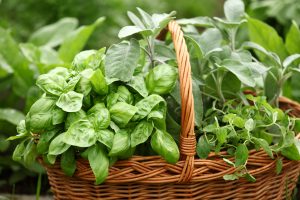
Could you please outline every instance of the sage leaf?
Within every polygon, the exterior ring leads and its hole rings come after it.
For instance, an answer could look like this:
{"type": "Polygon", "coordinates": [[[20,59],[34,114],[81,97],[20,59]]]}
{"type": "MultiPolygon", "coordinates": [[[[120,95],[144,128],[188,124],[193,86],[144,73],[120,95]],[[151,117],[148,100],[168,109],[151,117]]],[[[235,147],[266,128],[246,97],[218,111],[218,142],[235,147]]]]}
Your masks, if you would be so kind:
{"type": "Polygon", "coordinates": [[[108,50],[106,54],[105,65],[105,77],[110,78],[116,78],[124,82],[127,82],[131,80],[138,63],[140,53],[140,49],[138,41],[134,39],[131,39],[129,43],[124,41],[118,44],[114,45],[111,46],[108,50]]]}
{"type": "Polygon", "coordinates": [[[292,24],[286,36],[285,45],[286,48],[289,54],[291,54],[300,53],[300,48],[298,44],[300,44],[300,31],[298,25],[295,21],[292,21],[292,24]]]}
{"type": "Polygon", "coordinates": [[[245,13],[245,7],[243,1],[239,0],[227,0],[224,4],[224,11],[226,19],[231,22],[239,22],[245,13]]]}

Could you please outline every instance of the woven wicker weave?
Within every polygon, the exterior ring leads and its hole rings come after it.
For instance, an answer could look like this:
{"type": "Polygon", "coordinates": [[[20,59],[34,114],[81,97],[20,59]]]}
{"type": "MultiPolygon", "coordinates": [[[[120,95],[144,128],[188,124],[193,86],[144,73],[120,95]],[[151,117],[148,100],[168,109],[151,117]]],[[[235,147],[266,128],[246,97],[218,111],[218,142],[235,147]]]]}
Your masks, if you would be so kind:
{"type": "MultiPolygon", "coordinates": [[[[52,166],[45,165],[51,186],[55,199],[60,200],[71,200],[118,199],[158,199],[162,200],[173,199],[215,199],[228,200],[234,199],[269,200],[286,199],[291,193],[295,186],[299,176],[300,162],[283,159],[283,170],[278,176],[275,171],[276,160],[271,159],[262,151],[251,151],[247,165],[248,171],[258,180],[252,183],[242,179],[235,181],[223,181],[223,175],[232,173],[236,170],[227,164],[218,156],[211,154],[207,160],[195,159],[195,150],[196,142],[194,132],[194,106],[192,93],[191,72],[189,56],[182,32],[178,24],[174,21],[169,23],[168,28],[171,33],[176,52],[180,77],[182,106],[181,127],[182,125],[180,144],[181,159],[176,165],[168,164],[158,156],[134,156],[130,160],[118,161],[114,166],[110,168],[110,173],[105,183],[97,186],[94,183],[95,178],[89,166],[88,161],[83,159],[77,160],[77,169],[73,177],[66,177],[60,168],[60,163],[58,162],[52,166]]],[[[288,108],[297,109],[300,115],[300,105],[283,98],[282,103],[288,108]]]]}

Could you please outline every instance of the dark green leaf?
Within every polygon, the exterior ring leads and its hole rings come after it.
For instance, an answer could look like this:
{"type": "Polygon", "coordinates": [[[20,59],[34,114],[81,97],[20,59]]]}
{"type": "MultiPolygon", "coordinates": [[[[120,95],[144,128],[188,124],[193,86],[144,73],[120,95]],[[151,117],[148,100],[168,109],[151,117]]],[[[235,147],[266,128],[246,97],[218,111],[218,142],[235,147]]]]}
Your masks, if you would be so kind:
{"type": "Polygon", "coordinates": [[[37,146],[37,151],[39,154],[43,154],[47,152],[48,152],[49,147],[50,143],[50,140],[57,134],[59,130],[55,129],[54,130],[48,131],[41,134],[38,141],[37,146]]]}
{"type": "Polygon", "coordinates": [[[276,161],[276,174],[278,175],[282,172],[283,164],[282,158],[278,158],[276,161]]]}
{"type": "Polygon", "coordinates": [[[196,151],[198,156],[202,159],[206,159],[208,156],[211,150],[210,147],[210,145],[205,136],[204,135],[200,137],[197,144],[196,151]]]}
{"type": "Polygon", "coordinates": [[[283,148],[281,151],[281,154],[287,158],[291,160],[300,160],[300,141],[298,139],[294,139],[294,143],[291,146],[283,148]]]}
{"type": "Polygon", "coordinates": [[[73,149],[74,148],[69,148],[67,151],[62,154],[61,159],[60,165],[63,172],[68,176],[72,176],[74,173],[76,169],[76,166],[75,153],[73,149]]]}

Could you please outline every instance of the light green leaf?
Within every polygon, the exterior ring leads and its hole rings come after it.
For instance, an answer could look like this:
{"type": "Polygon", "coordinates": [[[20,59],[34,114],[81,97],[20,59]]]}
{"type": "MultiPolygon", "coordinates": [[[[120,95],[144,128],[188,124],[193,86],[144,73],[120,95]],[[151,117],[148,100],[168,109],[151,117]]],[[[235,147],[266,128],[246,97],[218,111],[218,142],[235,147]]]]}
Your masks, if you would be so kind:
{"type": "Polygon", "coordinates": [[[29,67],[29,63],[22,53],[21,52],[18,45],[15,41],[11,36],[8,31],[2,28],[0,28],[0,53],[9,66],[13,69],[14,73],[13,86],[13,90],[18,96],[25,97],[26,94],[29,88],[33,85],[34,85],[34,71],[33,69],[29,67]]]}
{"type": "Polygon", "coordinates": [[[129,11],[127,11],[127,14],[132,23],[138,27],[142,28],[144,29],[145,27],[142,21],[133,13],[129,11]]]}
{"type": "Polygon", "coordinates": [[[16,146],[12,156],[12,158],[15,162],[16,161],[20,162],[21,161],[24,154],[25,148],[26,148],[24,142],[22,142],[16,146]]]}
{"type": "Polygon", "coordinates": [[[216,131],[217,141],[218,139],[219,144],[222,144],[226,142],[227,134],[228,134],[227,132],[227,128],[225,127],[220,127],[222,128],[218,128],[216,131]]]}
{"type": "Polygon", "coordinates": [[[151,35],[153,33],[151,29],[142,28],[137,26],[126,26],[124,27],[119,31],[118,36],[120,39],[139,33],[145,37],[151,35]]]}
{"type": "Polygon", "coordinates": [[[36,85],[45,92],[56,96],[60,96],[63,92],[65,87],[67,86],[67,82],[66,82],[64,77],[62,76],[57,76],[59,75],[54,76],[54,75],[50,73],[48,74],[43,74],[39,76],[37,80],[36,85]]]}
{"type": "Polygon", "coordinates": [[[247,163],[248,155],[249,155],[247,146],[244,144],[239,144],[236,150],[235,155],[235,166],[240,166],[245,165],[246,161],[247,163]]]}
{"type": "Polygon", "coordinates": [[[248,18],[248,22],[249,36],[251,41],[256,43],[260,45],[269,51],[274,52],[282,59],[283,59],[287,56],[287,52],[286,50],[282,39],[278,34],[275,29],[263,22],[256,19],[250,18],[248,18]]]}
{"type": "Polygon", "coordinates": [[[4,120],[8,122],[9,122],[14,125],[18,125],[19,124],[21,120],[25,119],[25,117],[23,113],[17,110],[9,108],[0,108],[0,120],[4,120]]]}
{"type": "Polygon", "coordinates": [[[94,91],[99,94],[102,95],[104,95],[108,93],[108,86],[106,82],[105,78],[102,73],[100,69],[96,69],[98,70],[94,71],[92,75],[89,80],[90,80],[94,91]]]}
{"type": "Polygon", "coordinates": [[[233,174],[227,174],[223,176],[223,179],[227,181],[229,181],[238,180],[239,178],[237,175],[233,174]]]}
{"type": "Polygon", "coordinates": [[[97,144],[88,149],[88,159],[91,167],[96,179],[96,184],[100,184],[103,183],[108,175],[109,164],[109,160],[106,153],[102,147],[101,145],[97,144]]]}
{"type": "Polygon", "coordinates": [[[121,127],[123,127],[127,125],[127,124],[135,114],[138,110],[138,108],[129,104],[128,104],[124,102],[117,102],[116,104],[112,105],[112,106],[109,111],[110,111],[111,118],[115,123],[121,127]]]}
{"type": "Polygon", "coordinates": [[[97,130],[96,132],[96,136],[98,141],[106,146],[110,149],[111,149],[113,144],[114,134],[113,132],[107,129],[103,130],[97,130]]]}
{"type": "Polygon", "coordinates": [[[255,121],[251,118],[249,119],[245,122],[245,129],[250,132],[251,131],[255,128],[255,121]]]}
{"type": "Polygon", "coordinates": [[[7,62],[4,57],[0,54],[0,78],[4,78],[12,74],[13,74],[13,70],[12,68],[7,62]]]}
{"type": "Polygon", "coordinates": [[[83,49],[87,41],[95,29],[103,22],[105,18],[103,17],[99,17],[93,24],[86,26],[82,26],[77,29],[70,34],[68,36],[63,42],[58,50],[59,56],[63,61],[67,62],[71,62],[76,54],[83,49]]]}
{"type": "Polygon", "coordinates": [[[70,145],[64,142],[64,138],[66,135],[66,133],[61,133],[52,140],[49,146],[49,154],[54,155],[59,155],[65,152],[70,146],[70,145]]]}
{"type": "Polygon", "coordinates": [[[97,103],[87,112],[88,118],[90,121],[94,126],[95,130],[104,129],[108,128],[110,124],[110,115],[109,111],[105,106],[103,103],[97,103]]]}
{"type": "Polygon", "coordinates": [[[253,137],[252,139],[255,144],[260,147],[264,149],[264,150],[272,159],[274,158],[271,148],[266,140],[265,140],[261,138],[257,138],[253,137]]]}
{"type": "Polygon", "coordinates": [[[294,54],[292,55],[291,55],[286,58],[285,59],[283,62],[283,67],[286,68],[288,67],[294,62],[300,58],[300,54],[294,54]]]}
{"type": "Polygon", "coordinates": [[[140,49],[138,41],[134,39],[132,39],[128,42],[124,41],[118,44],[112,45],[108,50],[106,55],[105,64],[105,77],[110,78],[116,78],[124,82],[127,82],[131,80],[135,69],[137,66],[139,58],[140,53],[140,49]]]}
{"type": "Polygon", "coordinates": [[[300,31],[298,25],[295,21],[293,21],[291,26],[286,36],[285,46],[287,50],[289,53],[290,54],[300,53],[300,45],[299,47],[300,41],[300,31]]]}
{"type": "Polygon", "coordinates": [[[276,174],[278,175],[282,172],[283,164],[282,158],[278,158],[276,161],[276,174]]]}
{"type": "Polygon", "coordinates": [[[169,93],[174,88],[176,81],[178,77],[178,72],[177,68],[167,64],[162,64],[164,65],[159,65],[150,70],[146,77],[146,85],[149,92],[149,93],[154,94],[159,94],[161,95],[169,93]]]}
{"type": "Polygon", "coordinates": [[[77,93],[73,91],[70,91],[61,95],[56,103],[57,106],[66,112],[78,112],[81,108],[82,106],[83,94],[77,93]]]}
{"type": "Polygon", "coordinates": [[[140,8],[137,8],[137,9],[139,13],[142,18],[143,24],[144,24],[146,28],[153,29],[155,26],[153,21],[150,15],[140,8]]]}
{"type": "Polygon", "coordinates": [[[300,159],[300,141],[298,139],[294,139],[294,143],[291,146],[283,148],[281,151],[281,154],[287,158],[291,160],[295,160],[299,161],[300,159]]]}
{"type": "Polygon", "coordinates": [[[189,19],[184,18],[176,20],[177,23],[181,25],[191,25],[196,26],[205,27],[209,28],[214,27],[214,23],[213,25],[211,18],[207,17],[199,16],[201,17],[187,18],[189,19]]]}
{"type": "Polygon", "coordinates": [[[170,134],[164,131],[162,131],[157,129],[151,138],[151,146],[153,150],[161,156],[169,163],[175,164],[179,159],[180,153],[178,147],[176,143],[170,134]]]}
{"type": "Polygon", "coordinates": [[[135,121],[142,119],[148,115],[153,109],[156,106],[161,103],[166,104],[165,100],[160,96],[155,94],[153,94],[141,100],[135,105],[137,108],[137,112],[133,119],[135,121]]]}
{"type": "Polygon", "coordinates": [[[245,6],[243,2],[244,1],[238,0],[227,0],[224,5],[224,11],[226,19],[231,22],[239,22],[244,15],[245,13],[245,6]]]}
{"type": "Polygon", "coordinates": [[[96,134],[93,126],[92,123],[87,120],[83,119],[82,119],[71,124],[71,125],[65,134],[64,133],[63,142],[65,142],[65,143],[73,146],[82,147],[89,147],[95,144],[97,139],[96,136],[96,134]]]}
{"type": "Polygon", "coordinates": [[[44,26],[40,29],[39,29],[32,34],[29,39],[29,42],[34,44],[38,46],[44,46],[55,47],[63,42],[73,30],[77,27],[79,21],[75,18],[63,18],[55,23],[45,26],[44,26]]]}
{"type": "Polygon", "coordinates": [[[130,135],[127,130],[123,129],[120,129],[115,135],[113,140],[113,144],[111,149],[109,153],[109,156],[114,157],[114,156],[118,156],[127,151],[130,147],[130,135]]]}
{"type": "Polygon", "coordinates": [[[40,63],[41,53],[38,47],[30,43],[22,43],[20,44],[19,45],[19,46],[23,54],[27,59],[29,61],[35,63],[40,63]]]}
{"type": "Polygon", "coordinates": [[[48,131],[41,134],[38,141],[37,146],[37,151],[39,154],[43,154],[47,153],[49,148],[50,142],[50,140],[61,130],[55,129],[54,130],[48,131]]]}
{"type": "Polygon", "coordinates": [[[95,50],[88,50],[82,51],[77,54],[76,55],[72,63],[72,69],[76,71],[80,72],[87,69],[91,69],[95,70],[99,68],[100,66],[100,65],[104,59],[105,55],[106,47],[103,47],[97,51],[95,50]]]}
{"type": "Polygon", "coordinates": [[[129,104],[133,104],[134,98],[133,96],[126,87],[121,85],[121,86],[118,87],[117,92],[119,94],[118,97],[118,101],[120,102],[124,102],[129,104]]]}
{"type": "Polygon", "coordinates": [[[137,75],[139,76],[133,76],[129,83],[126,84],[135,90],[143,97],[147,97],[148,95],[148,90],[147,90],[145,81],[142,75],[137,75]]]}
{"type": "Polygon", "coordinates": [[[72,123],[73,123],[82,119],[85,119],[87,117],[86,113],[82,110],[81,110],[77,112],[67,113],[67,117],[65,121],[65,129],[68,129],[72,123]]]}
{"type": "Polygon", "coordinates": [[[152,123],[146,122],[148,121],[143,120],[135,127],[131,134],[131,146],[132,148],[135,147],[140,144],[145,142],[150,136],[153,130],[153,126],[152,123]]]}

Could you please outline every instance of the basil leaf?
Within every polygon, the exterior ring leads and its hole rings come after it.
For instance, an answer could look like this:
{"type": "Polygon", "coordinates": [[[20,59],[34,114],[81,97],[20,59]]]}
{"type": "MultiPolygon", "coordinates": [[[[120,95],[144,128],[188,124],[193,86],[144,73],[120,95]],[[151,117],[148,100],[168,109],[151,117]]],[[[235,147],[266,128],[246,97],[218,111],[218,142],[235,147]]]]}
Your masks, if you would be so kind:
{"type": "Polygon", "coordinates": [[[130,104],[133,104],[134,99],[133,96],[125,86],[119,86],[117,92],[119,94],[118,101],[123,102],[130,104]]]}
{"type": "Polygon", "coordinates": [[[106,99],[107,108],[109,108],[109,109],[114,105],[116,104],[119,98],[119,94],[117,93],[112,92],[112,93],[109,94],[106,99]]]}
{"type": "Polygon", "coordinates": [[[4,120],[13,124],[14,125],[18,125],[21,120],[25,119],[25,117],[23,113],[17,110],[9,108],[1,108],[0,111],[0,120],[4,120]]]}
{"type": "Polygon", "coordinates": [[[245,165],[248,158],[248,149],[246,145],[244,144],[239,144],[236,150],[235,155],[235,165],[236,167],[240,166],[245,165]]]}
{"type": "Polygon", "coordinates": [[[115,123],[121,127],[123,127],[127,125],[127,124],[134,115],[138,110],[138,108],[129,104],[128,104],[124,102],[117,102],[116,104],[112,105],[112,106],[109,111],[111,116],[111,118],[115,123]]]}
{"type": "Polygon", "coordinates": [[[150,70],[146,77],[146,85],[149,92],[149,93],[154,94],[161,94],[159,95],[170,93],[173,88],[175,85],[176,81],[178,77],[178,72],[177,68],[171,66],[166,64],[162,65],[159,65],[150,70]]]}
{"type": "Polygon", "coordinates": [[[114,137],[114,132],[111,131],[107,129],[103,130],[97,130],[96,132],[96,136],[98,141],[106,146],[110,149],[112,148],[114,137]]]}
{"type": "Polygon", "coordinates": [[[25,146],[24,141],[22,142],[16,146],[16,147],[13,153],[12,158],[14,161],[18,161],[19,162],[21,161],[25,151],[25,146]]]}
{"type": "Polygon", "coordinates": [[[66,133],[61,133],[52,140],[49,146],[49,150],[48,154],[54,155],[58,155],[61,154],[67,150],[70,146],[69,144],[65,143],[64,138],[66,135],[66,133]]]}
{"type": "Polygon", "coordinates": [[[92,170],[95,176],[96,180],[96,184],[100,184],[105,181],[106,177],[108,176],[109,162],[107,155],[101,145],[97,144],[96,144],[89,148],[88,153],[88,159],[92,170]]]}
{"type": "Polygon", "coordinates": [[[56,96],[60,96],[63,92],[65,87],[67,86],[67,82],[66,82],[64,77],[62,76],[55,75],[57,76],[55,76],[51,74],[43,74],[39,76],[35,84],[45,92],[56,96]]]}
{"type": "Polygon", "coordinates": [[[144,120],[143,120],[135,127],[131,134],[131,146],[132,148],[140,144],[145,142],[150,136],[153,130],[153,125],[150,123],[144,120]]]}
{"type": "Polygon", "coordinates": [[[140,49],[138,41],[134,39],[131,39],[130,42],[124,42],[124,41],[118,44],[114,45],[113,45],[108,49],[105,60],[105,77],[110,78],[116,78],[124,82],[127,82],[131,80],[135,69],[137,66],[139,58],[140,53],[140,49]]]}
{"type": "Polygon", "coordinates": [[[81,52],[76,55],[72,63],[72,69],[76,71],[82,71],[86,69],[91,69],[96,70],[100,65],[103,60],[106,48],[104,47],[97,51],[95,50],[86,50],[81,52]]]}
{"type": "Polygon", "coordinates": [[[88,116],[86,114],[83,110],[79,110],[78,112],[67,113],[67,117],[65,123],[65,128],[66,130],[70,128],[69,127],[71,126],[71,124],[82,119],[84,119],[88,116]]]}
{"type": "Polygon", "coordinates": [[[62,154],[61,159],[60,165],[63,172],[68,176],[72,176],[74,173],[76,169],[76,164],[75,153],[73,149],[74,148],[69,148],[67,151],[62,154]]]}
{"type": "Polygon", "coordinates": [[[113,144],[111,149],[108,155],[111,157],[118,156],[125,152],[126,151],[130,148],[130,136],[127,130],[123,129],[120,129],[115,135],[113,140],[113,144]]]}
{"type": "Polygon", "coordinates": [[[290,54],[300,53],[300,48],[298,44],[300,44],[300,31],[298,25],[295,21],[293,21],[291,26],[286,36],[285,46],[287,50],[289,53],[290,54]]]}
{"type": "Polygon", "coordinates": [[[63,141],[67,144],[80,147],[89,147],[95,144],[96,142],[96,134],[93,126],[91,122],[87,120],[82,119],[71,124],[71,125],[67,131],[64,135],[63,141]]]}
{"type": "Polygon", "coordinates": [[[100,69],[97,69],[90,78],[91,83],[93,88],[95,92],[101,95],[104,95],[108,93],[108,86],[106,82],[105,78],[102,73],[100,69]]]}
{"type": "Polygon", "coordinates": [[[50,140],[60,131],[57,129],[56,129],[49,131],[45,132],[40,135],[39,140],[37,144],[37,151],[39,154],[43,154],[48,152],[49,146],[50,144],[50,140]]]}
{"type": "Polygon", "coordinates": [[[160,103],[162,103],[166,105],[166,102],[161,96],[154,94],[151,95],[141,100],[135,105],[137,108],[138,109],[136,114],[133,119],[135,121],[140,120],[147,116],[154,108],[156,106],[160,103]]]}
{"type": "Polygon", "coordinates": [[[87,112],[88,118],[92,123],[93,124],[95,129],[97,130],[102,129],[107,129],[110,124],[110,114],[108,109],[106,108],[105,107],[103,103],[97,103],[87,112]]]}
{"type": "Polygon", "coordinates": [[[137,75],[139,76],[133,76],[133,77],[127,85],[134,89],[136,91],[143,97],[147,97],[148,95],[148,90],[147,90],[145,81],[143,76],[141,75],[137,75]]]}
{"type": "Polygon", "coordinates": [[[56,103],[56,105],[66,112],[78,112],[81,108],[82,106],[83,94],[78,93],[73,91],[70,91],[61,95],[56,103]]]}
{"type": "Polygon", "coordinates": [[[160,155],[169,163],[175,164],[179,159],[180,154],[179,151],[178,147],[176,143],[170,134],[164,131],[159,130],[157,129],[151,138],[151,146],[154,151],[160,155]]]}
{"type": "Polygon", "coordinates": [[[53,111],[52,109],[52,124],[55,125],[63,123],[65,119],[66,115],[66,113],[61,109],[57,107],[54,107],[53,111]]]}

